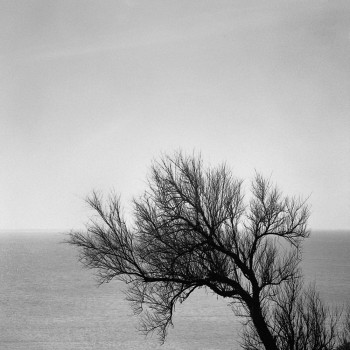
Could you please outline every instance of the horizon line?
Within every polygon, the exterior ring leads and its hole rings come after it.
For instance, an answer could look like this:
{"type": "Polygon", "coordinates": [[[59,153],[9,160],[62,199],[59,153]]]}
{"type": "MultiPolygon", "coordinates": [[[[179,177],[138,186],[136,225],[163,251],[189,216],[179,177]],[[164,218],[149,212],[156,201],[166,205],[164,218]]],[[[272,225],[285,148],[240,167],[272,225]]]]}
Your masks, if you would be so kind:
{"type": "MultiPolygon", "coordinates": [[[[84,230],[84,228],[0,228],[0,233],[4,233],[19,232],[17,233],[24,232],[53,232],[67,232],[77,230],[84,230]]],[[[350,227],[348,228],[311,228],[308,230],[313,231],[350,231],[350,227]]]]}

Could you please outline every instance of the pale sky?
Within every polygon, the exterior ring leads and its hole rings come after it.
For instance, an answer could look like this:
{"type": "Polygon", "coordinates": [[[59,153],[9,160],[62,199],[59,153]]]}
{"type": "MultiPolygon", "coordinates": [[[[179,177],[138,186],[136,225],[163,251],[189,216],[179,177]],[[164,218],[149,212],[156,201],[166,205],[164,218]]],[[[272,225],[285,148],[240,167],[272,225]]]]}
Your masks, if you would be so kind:
{"type": "Polygon", "coordinates": [[[249,181],[257,170],[272,178],[286,194],[308,196],[311,209],[310,225],[312,229],[350,229],[350,1],[230,0],[184,0],[94,1],[2,0],[0,7],[0,229],[75,229],[83,227],[90,213],[82,199],[94,188],[107,192],[114,188],[126,202],[145,188],[145,178],[152,159],[180,148],[187,152],[200,151],[204,159],[214,165],[225,160],[236,175],[249,181]]]}

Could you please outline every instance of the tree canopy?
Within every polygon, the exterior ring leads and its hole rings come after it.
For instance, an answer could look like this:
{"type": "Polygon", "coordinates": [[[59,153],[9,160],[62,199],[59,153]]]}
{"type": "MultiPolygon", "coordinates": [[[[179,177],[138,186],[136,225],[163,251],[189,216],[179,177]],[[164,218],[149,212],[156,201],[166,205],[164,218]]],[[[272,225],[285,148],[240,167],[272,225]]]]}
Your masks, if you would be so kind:
{"type": "Polygon", "coordinates": [[[132,304],[135,313],[140,314],[142,329],[145,333],[156,331],[163,343],[173,318],[176,303],[182,303],[198,288],[205,288],[226,299],[236,314],[243,317],[245,328],[241,346],[246,349],[306,349],[332,349],[337,317],[330,314],[313,288],[303,292],[299,264],[301,260],[301,242],[310,235],[307,226],[309,210],[305,201],[301,198],[285,196],[270,180],[257,173],[251,183],[249,192],[245,195],[243,181],[235,177],[225,164],[215,167],[205,166],[201,157],[197,155],[188,156],[178,152],[171,156],[164,156],[152,165],[145,192],[133,201],[132,220],[125,220],[119,196],[113,194],[106,199],[94,191],[87,201],[97,215],[88,223],[86,232],[71,232],[69,242],[80,249],[80,258],[85,266],[96,269],[101,282],[107,282],[115,278],[127,282],[127,298],[132,304]]]}

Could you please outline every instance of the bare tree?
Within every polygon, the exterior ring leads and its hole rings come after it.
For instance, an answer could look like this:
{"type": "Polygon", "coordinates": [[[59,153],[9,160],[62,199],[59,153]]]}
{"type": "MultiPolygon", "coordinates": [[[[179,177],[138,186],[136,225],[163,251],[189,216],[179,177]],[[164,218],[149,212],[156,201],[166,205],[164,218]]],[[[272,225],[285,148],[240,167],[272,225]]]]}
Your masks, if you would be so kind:
{"type": "MultiPolygon", "coordinates": [[[[275,335],[283,336],[283,326],[280,331],[270,321],[271,309],[296,281],[300,274],[298,266],[301,259],[301,242],[308,236],[307,223],[309,215],[308,207],[303,200],[284,196],[270,181],[257,174],[252,182],[249,198],[245,199],[241,180],[235,178],[225,164],[218,167],[205,167],[200,156],[185,156],[180,152],[172,156],[165,156],[153,164],[148,181],[148,188],[140,198],[133,200],[133,222],[127,223],[123,216],[119,198],[113,194],[105,201],[96,192],[86,200],[98,216],[87,225],[87,232],[71,232],[69,242],[80,249],[81,260],[85,266],[97,269],[101,282],[107,282],[115,277],[128,283],[128,298],[132,303],[135,312],[141,314],[142,330],[146,333],[156,331],[163,343],[172,320],[175,304],[184,302],[195,289],[205,287],[220,296],[228,299],[236,314],[244,316],[263,349],[276,350],[281,346],[275,335]]],[[[286,317],[276,311],[275,319],[286,317]]]]}

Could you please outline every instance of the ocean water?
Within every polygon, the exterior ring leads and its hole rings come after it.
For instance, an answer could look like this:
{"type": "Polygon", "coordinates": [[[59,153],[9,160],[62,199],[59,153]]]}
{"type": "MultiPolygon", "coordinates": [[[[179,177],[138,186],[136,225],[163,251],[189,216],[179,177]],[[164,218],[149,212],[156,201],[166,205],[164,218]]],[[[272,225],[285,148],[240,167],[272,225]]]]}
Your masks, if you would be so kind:
{"type": "MultiPolygon", "coordinates": [[[[116,281],[98,287],[92,271],[83,269],[77,260],[77,252],[73,247],[60,243],[66,237],[58,233],[12,233],[0,233],[0,349],[13,350],[60,350],[99,349],[103,350],[120,349],[126,350],[139,349],[187,350],[192,349],[239,349],[239,323],[225,301],[203,291],[199,291],[183,304],[176,308],[174,327],[170,329],[166,344],[160,347],[155,336],[146,338],[136,330],[138,320],[133,315],[128,303],[124,301],[123,283],[116,281]]],[[[334,305],[350,304],[350,232],[314,232],[304,245],[303,270],[307,281],[314,281],[322,296],[327,303],[334,305]]]]}

